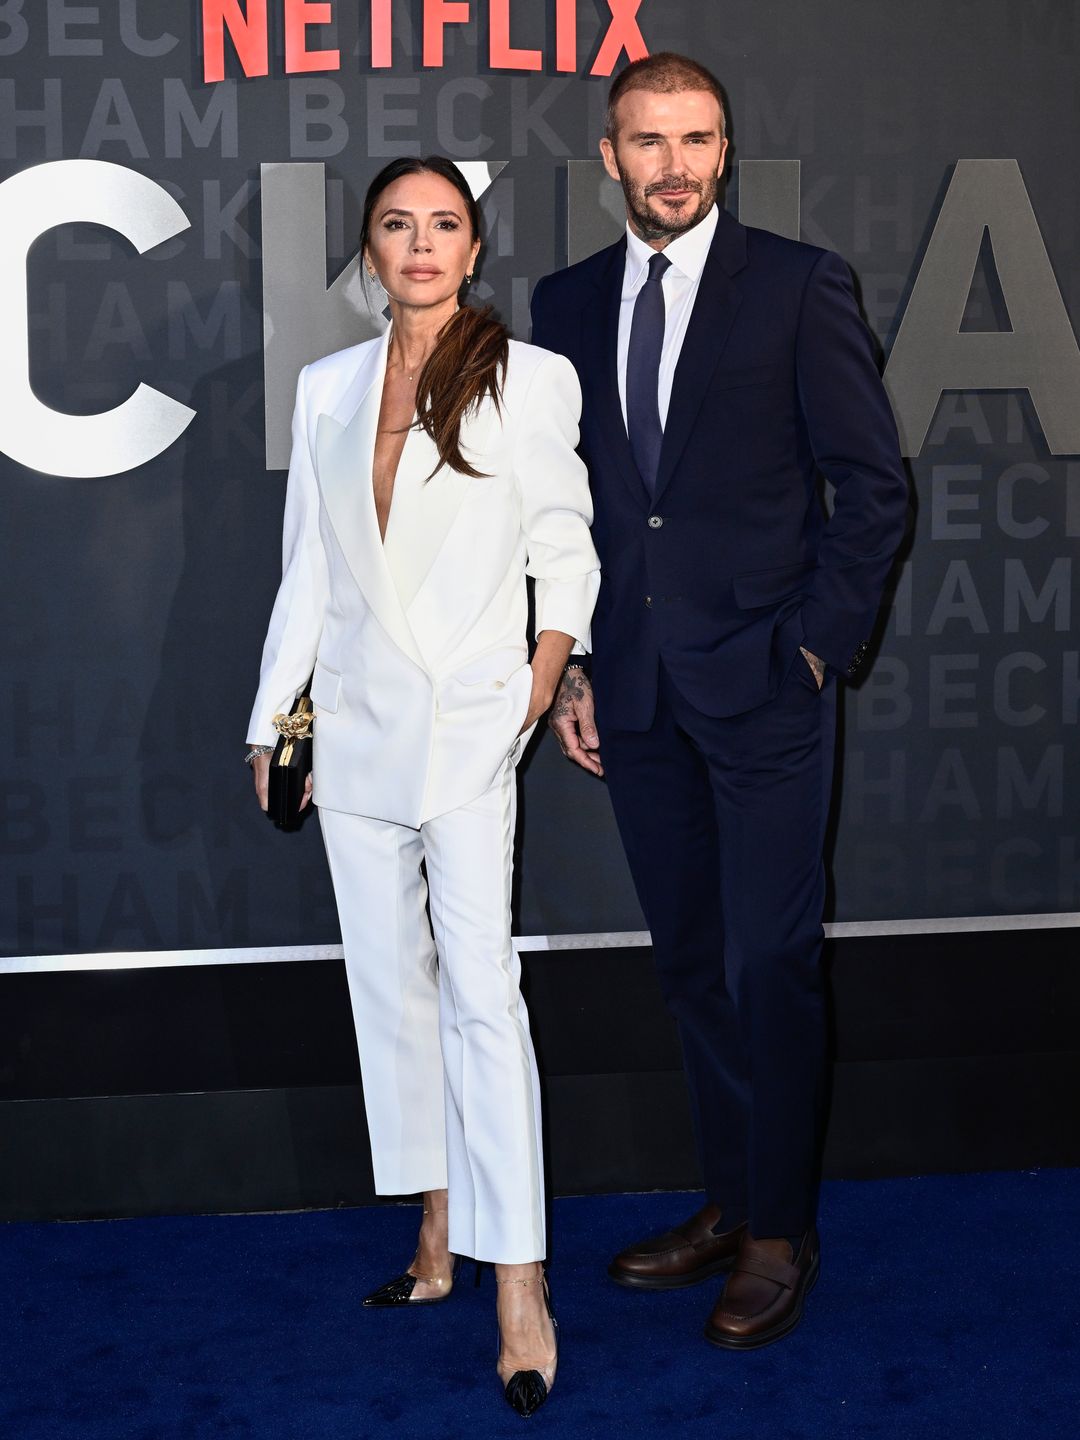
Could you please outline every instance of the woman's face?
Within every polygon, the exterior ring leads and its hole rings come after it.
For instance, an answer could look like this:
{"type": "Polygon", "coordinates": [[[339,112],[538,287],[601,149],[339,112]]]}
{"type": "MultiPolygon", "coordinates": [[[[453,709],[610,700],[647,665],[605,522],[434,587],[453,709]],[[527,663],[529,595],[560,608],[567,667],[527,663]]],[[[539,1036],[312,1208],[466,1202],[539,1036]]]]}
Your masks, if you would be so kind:
{"type": "Polygon", "coordinates": [[[429,172],[400,178],[381,192],[372,214],[365,261],[373,266],[380,281],[390,298],[408,306],[427,307],[444,303],[457,295],[466,274],[471,273],[481,245],[473,238],[466,206],[457,188],[443,177],[429,172]]]}

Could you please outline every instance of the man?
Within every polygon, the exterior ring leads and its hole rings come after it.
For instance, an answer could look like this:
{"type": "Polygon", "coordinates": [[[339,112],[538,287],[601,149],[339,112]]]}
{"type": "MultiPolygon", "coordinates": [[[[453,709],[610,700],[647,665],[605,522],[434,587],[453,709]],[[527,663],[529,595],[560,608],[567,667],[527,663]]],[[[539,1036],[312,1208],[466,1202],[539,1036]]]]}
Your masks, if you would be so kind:
{"type": "Polygon", "coordinates": [[[651,939],[665,998],[679,1026],[706,1190],[706,1206],[690,1219],[617,1255],[608,1273],[623,1285],[665,1290],[731,1271],[705,1329],[714,1344],[739,1349],[768,1344],[793,1330],[819,1269],[814,1200],[824,1074],[824,997],[820,965],[824,892],[823,849],[833,763],[837,676],[853,675],[864,656],[887,573],[904,531],[908,494],[894,424],[844,263],[826,251],[741,226],[715,204],[727,148],[722,90],[712,73],[684,56],[662,53],[629,65],[612,84],[602,158],[626,196],[627,232],[616,245],[538,283],[533,302],[533,340],[573,360],[584,390],[581,450],[590,470],[603,579],[593,627],[592,675],[572,664],[565,673],[550,722],[567,756],[606,780],[651,939]],[[818,498],[819,473],[836,487],[831,519],[818,498]]]}

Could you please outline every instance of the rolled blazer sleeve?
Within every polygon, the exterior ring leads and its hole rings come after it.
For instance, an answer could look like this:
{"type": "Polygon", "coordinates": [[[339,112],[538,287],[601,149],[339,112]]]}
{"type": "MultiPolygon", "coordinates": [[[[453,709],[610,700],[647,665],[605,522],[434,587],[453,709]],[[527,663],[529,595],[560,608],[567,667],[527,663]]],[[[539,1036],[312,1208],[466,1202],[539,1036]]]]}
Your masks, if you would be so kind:
{"type": "Polygon", "coordinates": [[[273,608],[263,651],[259,687],[248,728],[248,744],[271,744],[277,739],[272,723],[274,714],[288,710],[312,673],[321,635],[329,590],[325,553],[319,530],[319,498],[308,428],[305,369],[299,375],[292,427],[292,445],[283,521],[282,577],[273,608]]]}
{"type": "Polygon", "coordinates": [[[556,630],[574,637],[576,654],[591,649],[590,626],[600,583],[599,561],[590,535],[593,511],[586,467],[576,452],[582,403],[580,385],[572,363],[560,356],[547,353],[537,366],[522,401],[522,415],[515,443],[514,471],[521,499],[522,523],[527,545],[527,573],[535,579],[535,631],[556,630]]]}

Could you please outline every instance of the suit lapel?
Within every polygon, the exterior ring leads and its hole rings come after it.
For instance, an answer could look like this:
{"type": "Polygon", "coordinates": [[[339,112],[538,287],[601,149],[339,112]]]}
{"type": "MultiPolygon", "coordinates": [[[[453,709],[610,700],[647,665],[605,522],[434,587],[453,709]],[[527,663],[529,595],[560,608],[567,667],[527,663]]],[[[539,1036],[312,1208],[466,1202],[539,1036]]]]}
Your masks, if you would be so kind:
{"type": "Polygon", "coordinates": [[[585,317],[584,335],[594,337],[594,350],[590,371],[596,376],[594,393],[599,426],[610,462],[627,483],[636,501],[648,500],[648,494],[630,448],[618,385],[618,337],[626,252],[625,238],[610,248],[608,261],[599,279],[594,300],[585,317]]]}
{"type": "Polygon", "coordinates": [[[741,289],[733,277],[746,265],[746,231],[733,218],[721,210],[676,368],[658,470],[655,496],[657,500],[669,482],[685,447],[728,339],[742,300],[741,289]]]}
{"type": "Polygon", "coordinates": [[[326,513],[350,569],[376,618],[402,651],[423,668],[424,662],[409,626],[390,573],[379,534],[372,482],[372,466],[388,343],[388,333],[368,348],[356,373],[331,413],[318,416],[316,435],[316,471],[326,513]]]}

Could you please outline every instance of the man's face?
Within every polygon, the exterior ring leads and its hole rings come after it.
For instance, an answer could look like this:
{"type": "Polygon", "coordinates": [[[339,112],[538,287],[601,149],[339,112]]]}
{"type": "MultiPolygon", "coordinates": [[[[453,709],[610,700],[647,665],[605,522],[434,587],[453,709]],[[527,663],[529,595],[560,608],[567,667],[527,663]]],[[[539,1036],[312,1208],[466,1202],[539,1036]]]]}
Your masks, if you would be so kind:
{"type": "Polygon", "coordinates": [[[606,137],[601,142],[601,151],[608,174],[622,184],[629,222],[635,233],[658,248],[688,230],[706,216],[713,205],[728,143],[721,135],[721,109],[715,97],[707,91],[687,90],[671,94],[631,89],[617,103],[618,129],[614,146],[606,137]]]}

